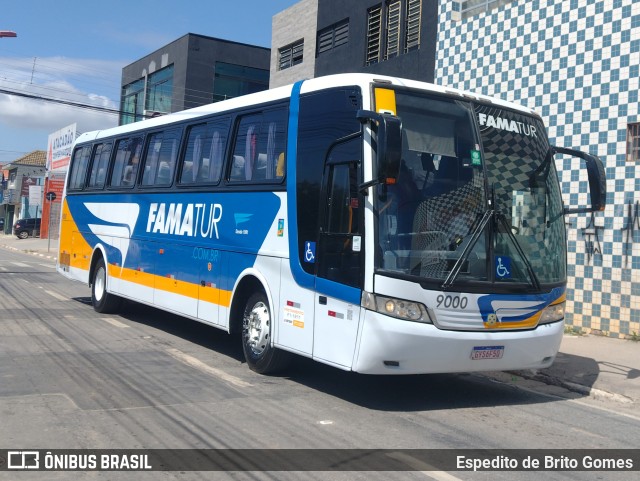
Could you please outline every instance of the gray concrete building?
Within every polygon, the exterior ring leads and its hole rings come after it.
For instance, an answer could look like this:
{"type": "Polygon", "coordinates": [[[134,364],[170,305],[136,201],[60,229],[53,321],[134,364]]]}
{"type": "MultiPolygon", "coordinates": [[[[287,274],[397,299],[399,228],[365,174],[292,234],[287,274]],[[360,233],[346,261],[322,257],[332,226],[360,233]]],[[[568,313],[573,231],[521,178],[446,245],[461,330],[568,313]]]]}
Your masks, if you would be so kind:
{"type": "Polygon", "coordinates": [[[315,74],[316,40],[318,5],[318,0],[302,0],[272,18],[272,40],[270,78],[270,88],[290,84],[300,79],[313,78],[315,74]]]}
{"type": "Polygon", "coordinates": [[[430,82],[434,81],[438,19],[438,0],[303,0],[273,17],[272,30],[271,88],[288,84],[303,79],[338,73],[363,72],[390,75],[430,82]]]}
{"type": "Polygon", "coordinates": [[[269,73],[270,49],[206,36],[189,33],[148,55],[123,68],[122,75],[121,110],[120,125],[133,122],[150,116],[178,111],[246,94],[268,89],[269,85],[269,73]]]}

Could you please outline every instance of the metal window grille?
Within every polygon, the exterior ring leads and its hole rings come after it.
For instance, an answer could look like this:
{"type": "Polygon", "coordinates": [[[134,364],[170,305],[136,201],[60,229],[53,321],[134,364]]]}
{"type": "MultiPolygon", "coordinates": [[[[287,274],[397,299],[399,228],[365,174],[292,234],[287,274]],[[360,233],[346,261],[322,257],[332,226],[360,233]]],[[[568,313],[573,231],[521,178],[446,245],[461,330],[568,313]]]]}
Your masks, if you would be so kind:
{"type": "Polygon", "coordinates": [[[334,47],[336,47],[347,43],[349,38],[349,24],[348,20],[336,26],[335,30],[334,41],[334,47]]]}
{"type": "Polygon", "coordinates": [[[633,124],[628,124],[627,133],[627,160],[631,162],[640,162],[640,123],[635,123],[633,124]]]}
{"type": "Polygon", "coordinates": [[[396,0],[396,1],[388,5],[387,16],[387,44],[385,54],[385,60],[396,56],[399,54],[400,44],[400,34],[401,30],[400,26],[401,14],[401,4],[400,0],[396,0]]]}
{"type": "Polygon", "coordinates": [[[318,35],[318,40],[317,44],[318,54],[325,52],[348,42],[349,32],[349,23],[348,19],[344,21],[334,25],[322,31],[318,35]]]}
{"type": "Polygon", "coordinates": [[[365,61],[366,65],[377,63],[380,59],[380,53],[382,25],[382,5],[375,7],[368,10],[367,23],[367,42],[366,57],[365,61]]]}
{"type": "Polygon", "coordinates": [[[329,50],[333,49],[333,37],[334,33],[332,28],[320,33],[319,32],[317,45],[318,53],[322,53],[329,50]]]}
{"type": "Polygon", "coordinates": [[[295,43],[285,47],[279,49],[279,70],[283,70],[291,67],[298,64],[302,63],[303,59],[304,41],[302,40],[295,43]]]}
{"type": "Polygon", "coordinates": [[[422,1],[420,0],[408,0],[406,28],[405,53],[419,48],[420,44],[421,7],[422,1]]]}

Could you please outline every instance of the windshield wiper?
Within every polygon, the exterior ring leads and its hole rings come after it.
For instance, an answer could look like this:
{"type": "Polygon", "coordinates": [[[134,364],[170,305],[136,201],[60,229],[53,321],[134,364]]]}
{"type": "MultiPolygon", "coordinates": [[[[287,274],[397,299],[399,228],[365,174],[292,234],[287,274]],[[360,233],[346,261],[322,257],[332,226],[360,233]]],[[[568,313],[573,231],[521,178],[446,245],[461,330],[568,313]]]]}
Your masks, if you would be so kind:
{"type": "Polygon", "coordinates": [[[489,220],[495,215],[495,211],[489,208],[484,214],[481,220],[473,232],[470,242],[464,248],[461,255],[456,262],[441,287],[441,289],[446,290],[454,283],[462,268],[462,267],[467,260],[489,220]]]}
{"type": "Polygon", "coordinates": [[[514,245],[518,253],[525,264],[533,285],[535,289],[539,291],[541,287],[539,280],[529,260],[517,239],[511,229],[508,223],[504,214],[496,211],[497,221],[500,222],[507,233],[508,236],[514,245]]]}

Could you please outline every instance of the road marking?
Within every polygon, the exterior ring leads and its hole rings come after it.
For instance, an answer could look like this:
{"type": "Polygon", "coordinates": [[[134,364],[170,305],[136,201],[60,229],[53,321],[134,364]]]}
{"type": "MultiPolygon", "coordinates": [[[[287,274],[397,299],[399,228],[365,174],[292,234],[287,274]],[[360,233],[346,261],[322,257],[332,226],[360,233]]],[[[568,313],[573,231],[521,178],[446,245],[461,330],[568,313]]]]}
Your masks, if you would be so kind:
{"type": "Polygon", "coordinates": [[[44,292],[58,300],[63,301],[67,301],[70,299],[55,292],[47,290],[44,291],[44,292]]]}
{"type": "Polygon", "coordinates": [[[210,366],[206,364],[194,357],[184,353],[174,348],[172,348],[165,351],[177,360],[185,364],[212,375],[219,378],[224,381],[239,387],[245,388],[253,386],[251,384],[225,372],[224,371],[210,366]]]}
{"type": "Polygon", "coordinates": [[[118,319],[108,318],[100,318],[101,320],[106,322],[116,327],[121,328],[129,328],[130,326],[117,320],[118,319]]]}
{"type": "Polygon", "coordinates": [[[11,264],[17,267],[29,267],[29,265],[21,262],[17,262],[13,261],[15,262],[11,262],[11,264]]]}

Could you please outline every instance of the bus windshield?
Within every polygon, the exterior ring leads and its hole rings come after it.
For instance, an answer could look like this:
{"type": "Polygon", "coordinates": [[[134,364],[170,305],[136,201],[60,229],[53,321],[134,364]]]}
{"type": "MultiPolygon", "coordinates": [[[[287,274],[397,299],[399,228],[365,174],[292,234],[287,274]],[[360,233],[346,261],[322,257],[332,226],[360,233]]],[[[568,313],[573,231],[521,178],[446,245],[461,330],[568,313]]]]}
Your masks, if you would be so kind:
{"type": "Polygon", "coordinates": [[[566,244],[560,192],[544,127],[537,118],[481,104],[442,98],[406,91],[396,91],[397,115],[402,119],[403,137],[401,168],[396,184],[378,186],[376,208],[378,224],[378,244],[377,267],[379,272],[418,278],[422,282],[444,283],[455,269],[455,283],[488,283],[521,284],[529,288],[565,281],[566,244]]]}

